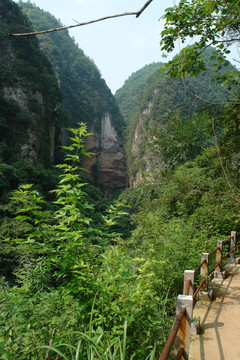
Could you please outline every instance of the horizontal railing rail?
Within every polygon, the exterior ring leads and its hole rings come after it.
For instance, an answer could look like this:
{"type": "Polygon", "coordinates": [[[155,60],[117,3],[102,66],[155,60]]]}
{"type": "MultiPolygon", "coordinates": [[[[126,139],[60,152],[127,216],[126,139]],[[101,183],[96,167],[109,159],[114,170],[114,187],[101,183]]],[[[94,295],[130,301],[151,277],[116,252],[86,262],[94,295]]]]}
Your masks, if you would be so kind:
{"type": "Polygon", "coordinates": [[[210,299],[212,299],[212,292],[208,286],[210,281],[214,278],[225,278],[226,273],[222,268],[222,261],[228,258],[230,263],[236,263],[236,251],[240,248],[240,244],[237,245],[237,236],[240,232],[232,231],[230,237],[223,241],[219,240],[217,242],[217,247],[209,253],[202,253],[201,263],[193,270],[185,270],[184,274],[183,295],[178,295],[177,302],[177,312],[176,319],[171,332],[160,356],[159,360],[167,360],[174,345],[174,360],[188,359],[190,339],[192,315],[194,303],[199,298],[199,294],[202,288],[201,295],[210,299]],[[195,278],[199,271],[201,280],[199,284],[195,289],[195,278]],[[215,263],[209,270],[210,260],[213,255],[215,255],[215,263]],[[225,245],[229,246],[225,255],[223,252],[225,245]]]}

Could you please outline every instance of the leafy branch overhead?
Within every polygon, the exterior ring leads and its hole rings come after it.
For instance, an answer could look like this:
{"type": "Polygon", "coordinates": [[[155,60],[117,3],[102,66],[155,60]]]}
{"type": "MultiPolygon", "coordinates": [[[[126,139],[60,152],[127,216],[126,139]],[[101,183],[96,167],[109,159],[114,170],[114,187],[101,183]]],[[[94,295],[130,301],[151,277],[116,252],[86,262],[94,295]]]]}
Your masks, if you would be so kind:
{"type": "Polygon", "coordinates": [[[206,48],[213,46],[217,49],[216,55],[222,55],[219,59],[219,69],[224,62],[225,56],[230,53],[229,46],[240,41],[240,1],[232,0],[225,1],[215,0],[190,0],[181,0],[178,5],[166,9],[162,19],[165,19],[165,27],[161,34],[161,50],[170,53],[174,48],[177,40],[184,44],[191,38],[196,37],[197,41],[191,48],[187,47],[181,51],[180,55],[170,62],[171,67],[170,74],[174,76],[180,73],[191,73],[191,75],[197,75],[200,71],[205,70],[205,65],[201,55],[206,48]]]}
{"type": "Polygon", "coordinates": [[[110,19],[127,16],[136,16],[137,19],[145,10],[153,0],[148,0],[141,8],[139,11],[131,12],[127,12],[119,14],[108,16],[82,23],[78,23],[74,25],[66,26],[41,31],[22,33],[9,33],[9,36],[20,36],[37,35],[44,34],[52,32],[64,30],[77,27],[88,25],[98,22],[110,19]]]}

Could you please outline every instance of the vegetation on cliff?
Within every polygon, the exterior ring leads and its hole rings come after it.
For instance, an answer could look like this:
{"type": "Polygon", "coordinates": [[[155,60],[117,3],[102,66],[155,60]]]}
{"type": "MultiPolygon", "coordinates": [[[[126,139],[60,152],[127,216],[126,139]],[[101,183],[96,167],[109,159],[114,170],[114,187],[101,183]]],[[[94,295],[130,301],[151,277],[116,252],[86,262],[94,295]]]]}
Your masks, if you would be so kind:
{"type": "Polygon", "coordinates": [[[122,87],[116,91],[115,96],[117,103],[122,114],[124,118],[126,124],[128,124],[132,115],[133,115],[136,110],[136,108],[140,94],[143,92],[146,85],[147,79],[161,67],[164,64],[160,63],[154,63],[147,65],[141,69],[132,74],[124,83],[122,87]]]}
{"type": "MultiPolygon", "coordinates": [[[[130,185],[136,182],[144,176],[152,173],[152,169],[171,168],[195,157],[208,145],[214,144],[213,138],[210,112],[214,113],[222,111],[224,102],[232,95],[227,85],[220,87],[218,81],[211,82],[214,75],[216,60],[208,60],[214,53],[214,49],[206,49],[206,70],[202,73],[195,77],[187,76],[183,79],[171,78],[163,75],[163,66],[151,74],[143,84],[140,92],[136,91],[135,107],[131,117],[127,116],[127,125],[125,145],[129,171],[130,185]]],[[[135,78],[130,77],[121,90],[121,96],[125,95],[129,100],[129,90],[135,82],[135,78]]],[[[227,60],[224,68],[218,71],[218,77],[236,70],[227,60]]],[[[123,111],[130,114],[132,106],[125,103],[123,111]]],[[[138,77],[141,78],[141,69],[138,77]]]]}
{"type": "Polygon", "coordinates": [[[0,68],[0,107],[1,111],[0,122],[0,154],[1,162],[10,164],[21,158],[27,159],[32,163],[40,163],[46,166],[53,160],[52,155],[52,145],[55,139],[51,140],[51,135],[52,127],[56,127],[57,106],[61,100],[61,93],[58,86],[56,78],[50,63],[40,50],[38,42],[36,38],[27,39],[23,38],[19,40],[8,36],[8,32],[23,30],[32,30],[30,22],[21,12],[16,4],[7,0],[2,0],[0,6],[0,47],[1,51],[0,68]]]}
{"type": "MultiPolygon", "coordinates": [[[[83,52],[67,32],[45,35],[39,39],[35,36],[28,38],[22,38],[8,37],[9,33],[33,30],[32,26],[40,28],[55,26],[60,23],[52,15],[29,3],[19,2],[21,11],[15,1],[3,0],[1,4],[1,14],[0,47],[1,51],[0,88],[0,107],[1,111],[0,130],[0,150],[1,166],[0,197],[6,200],[8,192],[28,177],[30,182],[37,180],[35,174],[39,173],[39,180],[44,178],[47,184],[47,177],[51,179],[49,166],[62,161],[60,147],[67,140],[66,131],[67,126],[74,126],[80,121],[88,122],[88,128],[92,127],[99,144],[94,147],[98,157],[101,153],[103,144],[101,140],[103,129],[103,120],[108,114],[114,133],[118,134],[117,139],[118,145],[116,151],[122,154],[122,177],[117,184],[112,181],[113,187],[109,193],[113,193],[116,188],[124,186],[126,175],[124,169],[124,153],[121,141],[123,122],[114,98],[94,63],[83,52]]],[[[98,161],[94,162],[92,179],[102,176],[98,168],[98,161]]],[[[96,179],[96,183],[104,189],[104,184],[96,179]]],[[[104,172],[108,171],[108,164],[104,164],[104,172]]],[[[50,188],[54,184],[50,181],[46,188],[50,188]]]]}

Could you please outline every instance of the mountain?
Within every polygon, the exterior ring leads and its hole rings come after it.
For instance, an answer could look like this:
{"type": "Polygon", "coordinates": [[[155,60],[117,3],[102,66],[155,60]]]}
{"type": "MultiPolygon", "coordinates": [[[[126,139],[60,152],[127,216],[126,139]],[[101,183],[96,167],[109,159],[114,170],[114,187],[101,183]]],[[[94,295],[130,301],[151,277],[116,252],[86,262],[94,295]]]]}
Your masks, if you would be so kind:
{"type": "Polygon", "coordinates": [[[12,0],[3,0],[0,5],[1,15],[0,45],[1,53],[1,86],[0,99],[2,111],[2,116],[0,125],[2,129],[1,134],[3,160],[9,163],[18,157],[34,164],[42,163],[46,167],[53,163],[61,161],[59,146],[68,142],[67,127],[77,127],[80,122],[87,123],[89,132],[93,134],[87,138],[86,146],[88,151],[94,153],[93,157],[84,159],[82,166],[88,170],[88,175],[96,185],[100,187],[107,197],[111,197],[115,190],[126,187],[126,167],[125,156],[122,141],[123,119],[114,98],[96,66],[84,53],[66,31],[58,32],[41,36],[9,37],[8,33],[18,33],[61,26],[60,22],[49,13],[43,11],[33,4],[20,2],[19,7],[12,0]]]}
{"type": "MultiPolygon", "coordinates": [[[[210,114],[206,115],[208,105],[211,105],[212,111],[221,111],[223,99],[227,100],[228,92],[225,88],[218,89],[218,82],[210,82],[214,75],[213,61],[209,61],[207,70],[196,78],[188,76],[184,79],[172,79],[165,75],[159,69],[161,64],[156,64],[157,70],[154,71],[154,66],[146,67],[133,74],[116,94],[117,101],[127,124],[125,143],[127,158],[130,186],[134,186],[143,180],[146,176],[151,177],[156,171],[160,177],[161,169],[172,168],[200,154],[205,147],[211,145],[213,140],[210,114]],[[153,74],[146,76],[146,70],[153,74]]],[[[232,70],[233,66],[229,62],[227,67],[220,73],[232,70]]],[[[205,53],[208,59],[215,49],[210,49],[205,53]]]]}
{"type": "Polygon", "coordinates": [[[55,148],[59,145],[57,141],[57,137],[59,129],[58,125],[59,107],[61,100],[61,93],[59,89],[56,77],[49,61],[40,50],[38,40],[34,37],[28,38],[24,37],[20,38],[9,37],[7,33],[11,32],[32,31],[31,24],[21,12],[18,6],[14,2],[7,0],[2,0],[0,4],[0,49],[1,53],[0,60],[0,106],[1,110],[0,121],[0,145],[1,151],[0,156],[2,161],[9,163],[13,162],[19,158],[25,159],[32,163],[40,163],[47,167],[55,161],[55,148]]]}
{"type": "Polygon", "coordinates": [[[134,112],[139,96],[143,91],[147,81],[148,77],[158,70],[164,64],[160,63],[153,63],[145,66],[139,70],[135,72],[126,80],[121,88],[116,91],[115,95],[116,101],[122,114],[124,117],[126,123],[128,123],[130,119],[134,112]]]}

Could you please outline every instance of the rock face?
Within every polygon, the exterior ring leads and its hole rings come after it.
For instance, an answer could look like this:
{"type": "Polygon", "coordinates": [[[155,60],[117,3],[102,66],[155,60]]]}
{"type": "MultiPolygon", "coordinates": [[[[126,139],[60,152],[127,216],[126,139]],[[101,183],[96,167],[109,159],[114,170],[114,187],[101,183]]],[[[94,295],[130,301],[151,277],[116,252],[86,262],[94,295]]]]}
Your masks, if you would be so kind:
{"type": "Polygon", "coordinates": [[[34,164],[40,163],[44,166],[48,166],[54,162],[54,149],[56,145],[56,139],[55,135],[58,121],[57,109],[61,100],[61,93],[58,86],[56,78],[50,63],[39,48],[39,44],[36,38],[26,39],[28,38],[17,39],[8,36],[8,32],[14,32],[24,28],[27,31],[31,31],[32,27],[26,18],[21,12],[17,4],[8,0],[1,0],[0,5],[0,91],[0,146],[1,150],[0,155],[2,161],[6,163],[11,163],[16,161],[20,158],[34,164]]]}
{"type": "Polygon", "coordinates": [[[112,123],[111,115],[109,113],[105,113],[101,120],[100,128],[97,132],[93,126],[89,131],[94,134],[87,138],[86,147],[88,151],[94,153],[91,158],[85,158],[83,161],[83,167],[87,169],[89,172],[88,176],[90,176],[94,183],[100,187],[104,191],[106,198],[111,198],[116,189],[124,188],[126,186],[127,180],[126,162],[121,140],[118,135],[112,123]]]}
{"type": "Polygon", "coordinates": [[[31,107],[29,100],[29,88],[21,84],[22,80],[21,78],[20,81],[15,83],[14,86],[9,87],[7,86],[2,88],[2,93],[6,108],[12,105],[25,121],[19,124],[15,124],[16,117],[14,113],[7,118],[8,124],[8,138],[6,142],[14,137],[14,144],[12,141],[9,146],[13,149],[15,158],[16,156],[27,161],[32,164],[41,163],[46,166],[55,162],[55,136],[57,120],[57,114],[53,108],[49,115],[49,108],[46,108],[44,103],[42,94],[37,91],[35,93],[31,91],[31,102],[34,102],[41,111],[36,112],[31,107]],[[45,143],[43,145],[43,138],[45,143]]]}
{"type": "Polygon", "coordinates": [[[146,123],[149,116],[152,105],[152,103],[148,102],[147,106],[139,115],[134,132],[132,138],[130,154],[129,159],[129,164],[132,171],[130,172],[129,177],[129,183],[130,187],[134,187],[138,185],[143,182],[143,180],[147,178],[150,179],[152,171],[156,169],[156,165],[155,159],[153,155],[151,147],[149,147],[152,141],[152,137],[149,135],[148,130],[146,123]]]}

